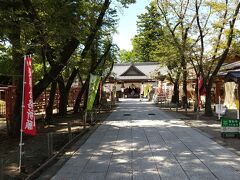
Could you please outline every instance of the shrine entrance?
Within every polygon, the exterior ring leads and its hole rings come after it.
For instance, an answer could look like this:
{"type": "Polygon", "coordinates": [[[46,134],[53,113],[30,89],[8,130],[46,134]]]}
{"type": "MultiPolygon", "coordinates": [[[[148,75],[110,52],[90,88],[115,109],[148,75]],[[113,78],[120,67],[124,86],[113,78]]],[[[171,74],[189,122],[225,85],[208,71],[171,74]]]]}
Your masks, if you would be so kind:
{"type": "Polygon", "coordinates": [[[112,73],[108,78],[104,86],[104,90],[107,94],[111,94],[111,92],[113,96],[117,98],[147,98],[151,97],[154,93],[154,91],[158,85],[158,78],[159,74],[164,75],[168,74],[167,73],[167,68],[163,67],[161,67],[159,63],[155,62],[137,62],[133,63],[124,63],[114,64],[113,68],[112,73]]]}
{"type": "Polygon", "coordinates": [[[124,97],[127,98],[140,98],[140,97],[141,89],[140,91],[141,84],[139,83],[125,83],[124,93],[124,97]]]}

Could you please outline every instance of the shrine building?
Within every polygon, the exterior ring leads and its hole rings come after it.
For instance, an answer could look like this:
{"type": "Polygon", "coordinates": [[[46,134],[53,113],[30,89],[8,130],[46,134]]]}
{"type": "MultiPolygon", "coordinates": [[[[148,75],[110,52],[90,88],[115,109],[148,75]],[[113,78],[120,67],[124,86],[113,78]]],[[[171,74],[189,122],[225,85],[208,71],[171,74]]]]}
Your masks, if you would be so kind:
{"type": "Polygon", "coordinates": [[[124,95],[125,98],[139,98],[141,93],[142,95],[143,93],[143,87],[146,86],[157,87],[161,78],[161,77],[165,77],[167,74],[167,67],[161,67],[159,63],[155,62],[141,62],[137,63],[116,63],[113,68],[112,72],[104,88],[108,91],[116,91],[116,95],[117,97],[121,97],[124,95]]]}

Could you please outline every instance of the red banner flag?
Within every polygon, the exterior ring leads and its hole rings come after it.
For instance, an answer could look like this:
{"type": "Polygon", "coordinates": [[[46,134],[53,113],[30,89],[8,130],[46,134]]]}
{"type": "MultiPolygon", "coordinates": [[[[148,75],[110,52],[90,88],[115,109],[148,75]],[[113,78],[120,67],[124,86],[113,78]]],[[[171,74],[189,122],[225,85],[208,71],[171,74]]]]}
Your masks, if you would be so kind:
{"type": "Polygon", "coordinates": [[[32,60],[30,56],[26,56],[24,66],[25,64],[24,70],[25,70],[24,74],[25,72],[24,80],[25,78],[24,85],[24,90],[23,94],[24,94],[23,98],[22,119],[22,129],[25,134],[34,135],[32,136],[36,135],[36,128],[34,110],[33,106],[32,87],[32,60]]]}
{"type": "Polygon", "coordinates": [[[202,103],[200,103],[201,99],[201,95],[200,90],[203,84],[203,79],[201,75],[199,78],[198,76],[198,108],[200,108],[200,104],[202,103]]]}

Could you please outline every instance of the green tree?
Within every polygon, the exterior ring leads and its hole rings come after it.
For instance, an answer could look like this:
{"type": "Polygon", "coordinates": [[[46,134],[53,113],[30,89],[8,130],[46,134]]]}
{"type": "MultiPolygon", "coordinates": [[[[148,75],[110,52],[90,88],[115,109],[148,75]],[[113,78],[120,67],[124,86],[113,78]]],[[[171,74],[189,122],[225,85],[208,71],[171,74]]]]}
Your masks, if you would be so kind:
{"type": "Polygon", "coordinates": [[[13,71],[14,67],[10,57],[11,52],[10,51],[11,49],[5,46],[0,44],[0,84],[11,84],[12,82],[12,78],[10,77],[15,76],[17,76],[17,74],[13,74],[13,71]]]}
{"type": "Polygon", "coordinates": [[[182,87],[183,91],[182,100],[182,105],[186,107],[187,105],[187,60],[186,53],[188,50],[188,40],[193,23],[195,21],[196,17],[195,12],[191,10],[194,6],[194,2],[193,4],[192,1],[187,0],[185,1],[181,0],[175,1],[161,0],[157,0],[157,4],[162,16],[163,16],[164,21],[164,25],[168,30],[172,40],[173,40],[176,48],[180,57],[180,62],[182,74],[182,87]]]}
{"type": "Polygon", "coordinates": [[[149,6],[146,7],[147,12],[138,16],[137,27],[137,35],[135,35],[132,41],[134,54],[136,54],[136,61],[141,62],[157,61],[154,57],[155,57],[152,53],[157,47],[160,39],[163,33],[162,30],[161,20],[161,16],[158,10],[155,2],[151,2],[149,6]]]}
{"type": "Polygon", "coordinates": [[[128,62],[137,62],[136,54],[135,51],[131,50],[120,50],[119,55],[119,60],[121,63],[128,62]]]}
{"type": "Polygon", "coordinates": [[[211,100],[211,91],[212,85],[216,76],[222,65],[225,61],[229,53],[232,43],[236,39],[235,32],[235,26],[236,22],[239,12],[240,6],[240,2],[236,1],[229,1],[220,1],[216,2],[210,1],[195,1],[195,10],[197,18],[195,23],[196,31],[198,35],[196,35],[192,45],[192,51],[191,53],[195,60],[192,64],[196,72],[197,76],[203,76],[203,84],[206,90],[205,115],[212,115],[211,100]]]}
{"type": "MultiPolygon", "coordinates": [[[[72,54],[79,48],[80,52],[80,57],[79,62],[86,58],[88,52],[99,30],[105,28],[106,23],[114,23],[112,22],[107,22],[107,16],[111,17],[109,5],[110,5],[111,0],[98,1],[98,0],[89,2],[85,1],[68,1],[62,0],[58,1],[46,0],[33,1],[29,0],[7,0],[1,1],[0,12],[0,23],[1,27],[0,34],[0,39],[10,44],[12,60],[14,67],[14,74],[22,74],[23,68],[23,55],[30,53],[34,53],[34,66],[34,73],[37,73],[39,78],[35,78],[35,84],[33,90],[34,101],[52,82],[55,82],[71,59],[72,54]],[[44,71],[40,72],[42,66],[44,71]]],[[[22,78],[20,75],[19,78],[14,78],[14,82],[17,86],[17,91],[14,112],[10,127],[10,132],[13,136],[19,134],[22,91],[22,78]]],[[[125,6],[135,1],[123,0],[116,1],[125,6]]],[[[74,68],[70,70],[74,73],[74,68]]]]}
{"type": "Polygon", "coordinates": [[[138,24],[138,34],[134,37],[132,42],[133,46],[133,51],[125,51],[127,52],[122,54],[126,56],[125,59],[131,58],[137,61],[155,61],[160,62],[161,66],[168,67],[168,73],[169,79],[174,85],[174,94],[172,98],[172,102],[179,104],[179,81],[181,73],[181,69],[179,67],[181,66],[180,61],[180,55],[171,34],[168,29],[166,25],[164,27],[164,21],[158,10],[157,5],[154,0],[147,8],[147,12],[138,16],[139,20],[137,26],[138,24]]]}

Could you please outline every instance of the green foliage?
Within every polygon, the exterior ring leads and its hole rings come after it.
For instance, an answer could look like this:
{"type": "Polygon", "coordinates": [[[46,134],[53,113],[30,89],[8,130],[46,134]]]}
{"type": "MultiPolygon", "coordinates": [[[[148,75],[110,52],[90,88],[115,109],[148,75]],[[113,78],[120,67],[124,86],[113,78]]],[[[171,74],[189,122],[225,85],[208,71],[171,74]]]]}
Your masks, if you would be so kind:
{"type": "MultiPolygon", "coordinates": [[[[5,0],[1,1],[0,14],[0,73],[2,74],[6,73],[14,75],[17,63],[12,58],[12,48],[23,55],[29,50],[33,52],[33,79],[36,84],[45,74],[49,71],[52,65],[57,64],[63,46],[67,40],[73,37],[78,39],[80,41],[80,45],[77,51],[72,56],[67,66],[62,73],[67,80],[74,68],[78,68],[84,78],[87,76],[91,62],[91,57],[81,59],[80,55],[86,43],[88,35],[92,32],[95,27],[97,18],[103,5],[104,0],[83,1],[79,0],[75,1],[69,0],[40,0],[36,1],[26,0],[5,0]],[[18,47],[12,46],[13,38],[17,38],[15,30],[18,30],[20,34],[20,39],[18,47]],[[4,44],[10,44],[7,46],[4,44]]],[[[97,35],[97,54],[99,58],[104,53],[105,45],[104,41],[107,39],[111,39],[111,34],[116,31],[117,15],[118,6],[107,9],[107,13],[104,17],[103,23],[97,35]]],[[[130,3],[135,3],[135,0],[116,0],[119,6],[127,7],[130,3]]],[[[108,57],[115,58],[113,56],[108,57]]]]}
{"type": "Polygon", "coordinates": [[[135,51],[129,50],[130,51],[126,50],[120,50],[119,55],[119,60],[121,63],[128,62],[137,62],[137,58],[135,57],[137,57],[135,53],[135,51]]]}
{"type": "Polygon", "coordinates": [[[234,37],[230,51],[230,54],[233,55],[238,55],[239,57],[240,53],[240,30],[235,29],[235,32],[234,37]]]}
{"type": "MultiPolygon", "coordinates": [[[[133,46],[133,51],[120,51],[120,60],[122,61],[124,60],[128,62],[136,61],[138,62],[145,61],[143,62],[151,61],[160,62],[162,66],[167,66],[170,71],[175,69],[180,66],[180,55],[175,43],[166,25],[164,25],[162,17],[160,14],[155,1],[154,1],[146,8],[147,12],[138,16],[138,21],[137,26],[138,34],[134,37],[132,42],[133,46]]],[[[173,73],[175,72],[177,71],[173,71],[173,73]]]]}
{"type": "Polygon", "coordinates": [[[147,7],[146,8],[147,12],[138,16],[137,29],[137,36],[136,34],[132,41],[133,47],[133,51],[136,56],[135,60],[138,61],[148,62],[149,61],[156,61],[154,54],[153,56],[153,51],[157,48],[163,34],[161,22],[161,16],[159,13],[155,2],[153,2],[147,7]]]}
{"type": "Polygon", "coordinates": [[[116,0],[121,3],[125,8],[129,6],[128,5],[136,2],[136,0],[116,0]]]}
{"type": "Polygon", "coordinates": [[[11,52],[11,48],[6,46],[7,45],[0,44],[0,75],[5,76],[9,76],[13,71],[14,64],[12,62],[10,56],[11,52]]]}

